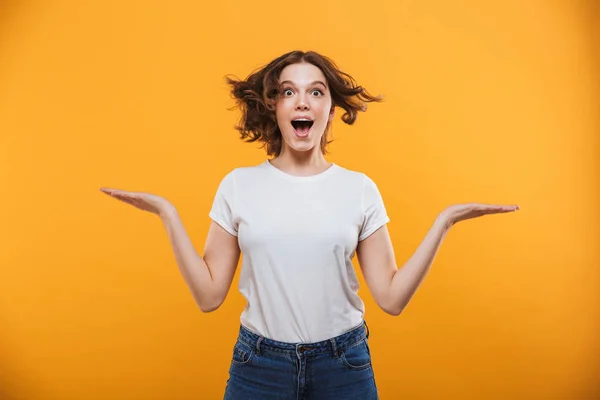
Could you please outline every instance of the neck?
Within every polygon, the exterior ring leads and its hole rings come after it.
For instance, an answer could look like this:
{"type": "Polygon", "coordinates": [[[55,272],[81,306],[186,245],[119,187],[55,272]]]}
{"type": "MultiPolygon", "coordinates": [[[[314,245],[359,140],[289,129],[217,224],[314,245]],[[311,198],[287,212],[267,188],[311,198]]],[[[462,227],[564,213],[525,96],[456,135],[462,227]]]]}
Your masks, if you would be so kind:
{"type": "Polygon", "coordinates": [[[313,175],[323,172],[332,166],[325,158],[319,147],[316,147],[309,151],[301,152],[296,151],[283,146],[280,155],[272,159],[271,164],[277,168],[287,173],[300,176],[313,175]]]}

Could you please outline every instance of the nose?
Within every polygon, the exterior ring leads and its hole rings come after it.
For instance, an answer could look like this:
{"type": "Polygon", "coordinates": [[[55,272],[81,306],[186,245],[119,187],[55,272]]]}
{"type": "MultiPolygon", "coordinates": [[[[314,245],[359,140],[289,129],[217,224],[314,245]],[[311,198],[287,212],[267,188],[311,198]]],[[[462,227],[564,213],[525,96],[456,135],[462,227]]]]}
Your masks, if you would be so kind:
{"type": "Polygon", "coordinates": [[[307,110],[310,108],[305,100],[304,96],[301,95],[297,97],[296,110],[307,110]]]}

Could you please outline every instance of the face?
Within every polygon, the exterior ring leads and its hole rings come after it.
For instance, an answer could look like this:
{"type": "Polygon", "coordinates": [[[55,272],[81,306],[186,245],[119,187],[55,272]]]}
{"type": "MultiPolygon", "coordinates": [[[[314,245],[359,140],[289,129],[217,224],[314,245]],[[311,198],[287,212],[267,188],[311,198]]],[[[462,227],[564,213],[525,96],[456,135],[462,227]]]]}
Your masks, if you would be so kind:
{"type": "Polygon", "coordinates": [[[320,151],[320,143],[328,123],[334,117],[334,110],[332,106],[332,101],[327,82],[321,70],[317,67],[308,63],[299,63],[286,66],[282,71],[279,77],[281,88],[276,105],[276,112],[277,122],[284,140],[283,146],[298,151],[320,151]]]}

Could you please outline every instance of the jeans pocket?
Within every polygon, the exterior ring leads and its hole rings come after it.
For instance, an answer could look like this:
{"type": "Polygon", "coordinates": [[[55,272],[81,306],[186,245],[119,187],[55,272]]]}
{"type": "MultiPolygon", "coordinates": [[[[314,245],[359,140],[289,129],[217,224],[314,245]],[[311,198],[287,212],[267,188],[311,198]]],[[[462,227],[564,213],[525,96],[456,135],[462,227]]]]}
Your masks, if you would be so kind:
{"type": "Polygon", "coordinates": [[[343,364],[347,367],[353,370],[363,370],[371,367],[371,358],[369,349],[366,340],[364,340],[359,343],[342,351],[340,357],[343,364]]]}
{"type": "Polygon", "coordinates": [[[237,365],[243,365],[248,364],[251,360],[254,354],[254,350],[249,346],[239,341],[234,345],[232,360],[232,364],[237,365]]]}

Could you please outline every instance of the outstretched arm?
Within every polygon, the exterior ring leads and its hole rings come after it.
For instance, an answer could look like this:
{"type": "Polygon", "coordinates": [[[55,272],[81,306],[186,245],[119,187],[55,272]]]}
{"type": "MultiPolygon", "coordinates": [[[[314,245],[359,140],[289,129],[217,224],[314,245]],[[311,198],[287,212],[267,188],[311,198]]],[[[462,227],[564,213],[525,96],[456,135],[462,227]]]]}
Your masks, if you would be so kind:
{"type": "Polygon", "coordinates": [[[422,242],[414,253],[401,269],[397,269],[393,247],[386,225],[358,244],[357,251],[358,260],[366,282],[376,302],[382,310],[391,315],[397,316],[406,307],[427,274],[444,239],[450,228],[456,223],[460,221],[489,214],[512,212],[518,210],[519,206],[502,206],[471,203],[450,206],[438,216],[422,242]]]}
{"type": "Polygon", "coordinates": [[[143,192],[134,192],[105,188],[101,188],[101,191],[119,200],[159,216],[165,227],[180,271],[199,308],[204,312],[211,312],[217,309],[224,301],[230,288],[239,260],[241,252],[236,237],[232,235],[214,221],[210,225],[204,251],[204,256],[199,255],[195,249],[188,235],[175,207],[166,199],[160,196],[143,192]]]}

